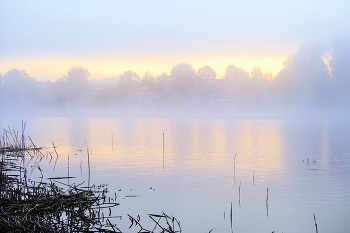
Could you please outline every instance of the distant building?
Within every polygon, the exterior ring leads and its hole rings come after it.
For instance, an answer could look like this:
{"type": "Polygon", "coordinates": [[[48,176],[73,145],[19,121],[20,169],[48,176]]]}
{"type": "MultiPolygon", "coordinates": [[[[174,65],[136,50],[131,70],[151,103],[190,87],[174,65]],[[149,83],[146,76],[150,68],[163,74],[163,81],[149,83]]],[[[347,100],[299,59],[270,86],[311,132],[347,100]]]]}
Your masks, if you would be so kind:
{"type": "Polygon", "coordinates": [[[160,99],[160,98],[159,94],[154,93],[153,91],[149,91],[148,88],[148,86],[143,86],[142,89],[142,91],[137,92],[138,105],[141,107],[155,107],[156,105],[156,101],[160,99]]]}

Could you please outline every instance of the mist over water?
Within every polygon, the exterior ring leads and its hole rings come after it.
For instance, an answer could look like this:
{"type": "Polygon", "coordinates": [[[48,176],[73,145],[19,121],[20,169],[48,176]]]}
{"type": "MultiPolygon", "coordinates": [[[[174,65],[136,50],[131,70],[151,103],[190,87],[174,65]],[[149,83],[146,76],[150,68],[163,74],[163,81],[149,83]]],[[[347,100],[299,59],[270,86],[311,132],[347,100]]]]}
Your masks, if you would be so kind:
{"type": "Polygon", "coordinates": [[[331,43],[312,43],[302,46],[297,53],[291,55],[284,61],[284,67],[275,77],[257,67],[250,72],[233,64],[228,66],[222,79],[219,79],[214,69],[209,66],[204,66],[196,71],[189,63],[181,63],[174,66],[169,75],[165,73],[155,78],[149,71],[141,75],[130,70],[115,78],[107,78],[99,80],[89,79],[91,73],[87,68],[74,66],[64,75],[55,82],[44,82],[38,81],[24,70],[13,69],[6,72],[1,76],[0,95],[1,114],[39,114],[79,114],[119,114],[134,115],[143,114],[151,116],[181,114],[185,113],[202,115],[213,114],[225,115],[247,113],[255,114],[268,112],[279,113],[304,111],[309,112],[341,112],[349,110],[350,95],[348,91],[350,84],[348,76],[350,72],[348,64],[350,60],[349,44],[347,38],[335,40],[331,43]]]}

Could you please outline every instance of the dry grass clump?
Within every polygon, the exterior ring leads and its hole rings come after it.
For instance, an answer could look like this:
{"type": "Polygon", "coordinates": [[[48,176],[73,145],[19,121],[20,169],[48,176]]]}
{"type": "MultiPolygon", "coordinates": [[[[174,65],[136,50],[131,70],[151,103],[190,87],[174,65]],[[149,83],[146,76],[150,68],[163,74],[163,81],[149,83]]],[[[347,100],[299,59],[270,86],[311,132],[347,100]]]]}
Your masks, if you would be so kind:
{"type": "MultiPolygon", "coordinates": [[[[38,161],[45,157],[41,152],[41,148],[36,147],[32,141],[29,147],[24,144],[24,136],[19,137],[18,134],[10,130],[4,130],[0,148],[1,157],[0,172],[0,232],[75,232],[98,231],[116,231],[117,228],[111,224],[107,217],[100,217],[101,210],[104,206],[106,190],[102,190],[102,195],[96,195],[98,191],[93,191],[91,187],[80,188],[79,185],[67,185],[66,189],[58,187],[56,183],[66,185],[52,178],[49,183],[41,182],[36,182],[27,178],[27,172],[26,165],[31,161],[42,174],[38,161]]],[[[109,208],[118,205],[118,203],[109,203],[109,208]]]]}

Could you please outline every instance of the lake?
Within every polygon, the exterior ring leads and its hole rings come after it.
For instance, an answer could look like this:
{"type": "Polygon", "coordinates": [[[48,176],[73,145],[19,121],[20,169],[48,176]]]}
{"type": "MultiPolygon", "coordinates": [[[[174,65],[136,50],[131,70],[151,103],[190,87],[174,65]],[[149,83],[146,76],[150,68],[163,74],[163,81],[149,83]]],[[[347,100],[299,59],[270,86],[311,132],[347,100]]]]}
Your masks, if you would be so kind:
{"type": "MultiPolygon", "coordinates": [[[[107,183],[110,197],[115,198],[121,204],[112,210],[112,215],[123,217],[112,220],[124,232],[138,232],[137,228],[129,229],[130,223],[127,213],[136,218],[138,214],[145,226],[151,226],[151,222],[147,214],[159,214],[163,212],[173,216],[181,222],[182,232],[229,232],[316,232],[314,214],[316,218],[318,232],[349,232],[350,226],[350,118],[346,117],[260,117],[228,117],[216,118],[194,117],[137,118],[107,117],[25,117],[0,117],[0,126],[20,131],[22,119],[26,122],[25,134],[29,136],[37,146],[44,146],[43,152],[48,156],[39,163],[45,178],[56,176],[67,176],[69,163],[69,175],[77,178],[69,180],[70,184],[88,181],[88,149],[90,158],[91,183],[98,185],[107,183]],[[59,155],[57,162],[54,147],[53,142],[59,155]]],[[[40,173],[35,167],[31,167],[29,177],[37,180],[40,173]]]]}

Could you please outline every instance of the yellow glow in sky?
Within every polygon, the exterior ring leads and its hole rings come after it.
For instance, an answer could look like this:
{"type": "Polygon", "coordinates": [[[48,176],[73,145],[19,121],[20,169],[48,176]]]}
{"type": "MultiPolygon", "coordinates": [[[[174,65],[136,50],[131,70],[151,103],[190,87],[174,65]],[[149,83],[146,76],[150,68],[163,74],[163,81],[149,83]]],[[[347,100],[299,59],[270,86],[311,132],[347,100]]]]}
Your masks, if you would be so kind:
{"type": "Polygon", "coordinates": [[[90,79],[96,79],[116,77],[128,70],[133,70],[141,76],[147,71],[150,71],[155,77],[165,72],[165,73],[170,74],[172,67],[182,62],[188,63],[192,65],[196,71],[203,66],[208,65],[214,69],[217,74],[217,78],[222,78],[228,65],[234,64],[250,72],[255,67],[259,67],[263,71],[271,72],[274,77],[283,67],[282,63],[288,56],[288,54],[281,54],[268,57],[258,56],[255,57],[251,56],[227,57],[229,56],[217,57],[203,57],[173,58],[163,58],[117,59],[95,60],[91,59],[67,60],[62,59],[58,60],[51,59],[47,60],[7,60],[0,63],[0,73],[3,74],[12,69],[25,70],[30,76],[35,78],[40,81],[54,81],[67,73],[68,69],[74,66],[82,66],[88,69],[91,73],[90,79]]]}

